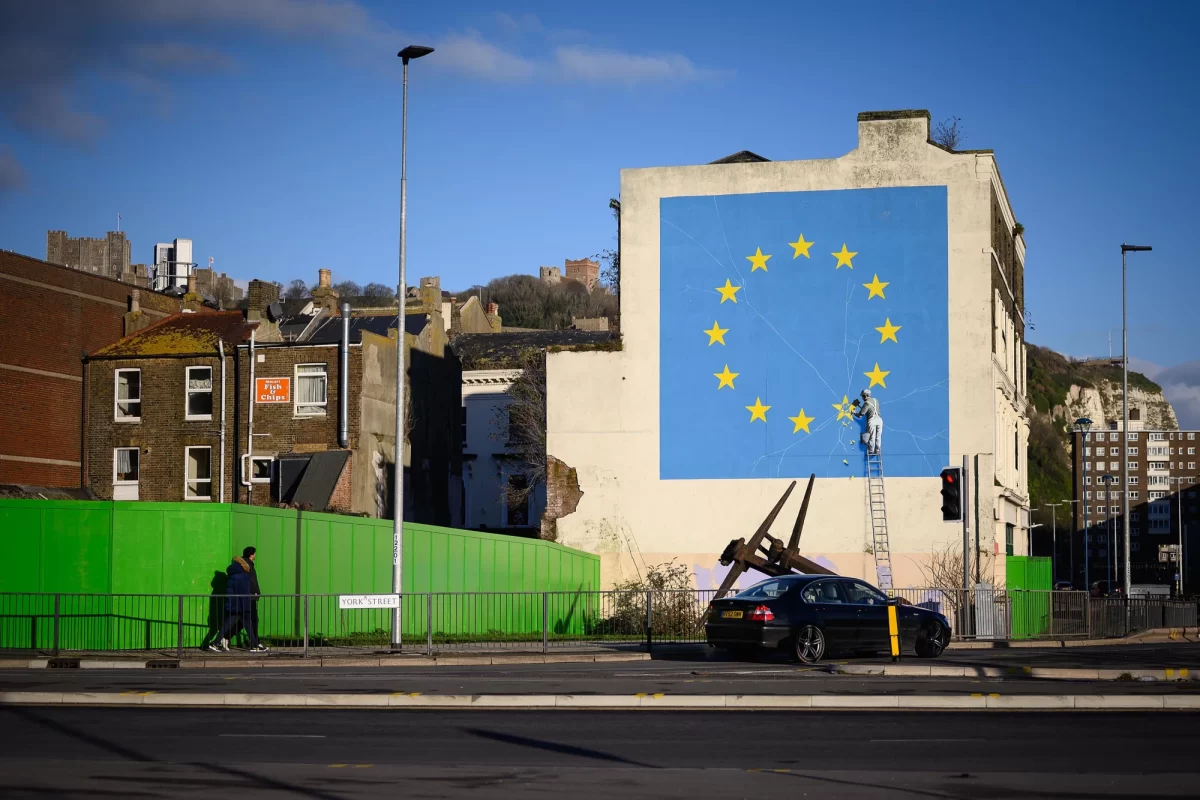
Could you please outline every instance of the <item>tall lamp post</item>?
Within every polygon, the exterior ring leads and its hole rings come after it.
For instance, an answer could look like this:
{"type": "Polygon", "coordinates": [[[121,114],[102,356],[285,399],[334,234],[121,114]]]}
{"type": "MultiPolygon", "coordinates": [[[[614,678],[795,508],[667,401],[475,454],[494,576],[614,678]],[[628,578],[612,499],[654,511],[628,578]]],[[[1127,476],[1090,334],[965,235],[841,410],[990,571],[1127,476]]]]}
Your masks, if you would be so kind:
{"type": "Polygon", "coordinates": [[[1052,587],[1057,581],[1057,574],[1056,570],[1057,560],[1056,531],[1056,508],[1064,504],[1063,503],[1044,504],[1043,507],[1051,509],[1052,531],[1052,587]]]}
{"type": "Polygon", "coordinates": [[[1077,499],[1063,499],[1062,504],[1071,504],[1072,510],[1072,531],[1069,540],[1069,578],[1073,589],[1075,578],[1073,556],[1073,540],[1075,533],[1076,506],[1081,502],[1077,499]]]}
{"type": "MultiPolygon", "coordinates": [[[[1128,497],[1128,456],[1127,449],[1129,422],[1128,403],[1128,354],[1127,331],[1127,279],[1126,256],[1128,252],[1138,252],[1151,251],[1152,247],[1121,243],[1122,261],[1122,358],[1123,380],[1122,407],[1122,474],[1121,478],[1122,496],[1122,521],[1124,545],[1124,565],[1125,569],[1124,586],[1126,600],[1130,597],[1131,588],[1130,529],[1128,497]]],[[[1132,608],[1126,602],[1127,630],[1132,608]]]]}
{"type": "MultiPolygon", "coordinates": [[[[1074,427],[1080,434],[1079,442],[1077,446],[1078,451],[1079,473],[1085,472],[1086,451],[1085,446],[1093,421],[1086,417],[1082,417],[1075,420],[1074,427]]],[[[1089,573],[1090,554],[1088,544],[1088,536],[1089,525],[1085,514],[1080,517],[1081,523],[1079,527],[1083,530],[1084,568],[1084,590],[1090,592],[1089,573]]],[[[1075,485],[1077,486],[1083,481],[1076,481],[1075,485]]],[[[1075,576],[1072,572],[1072,581],[1075,576]]]]}
{"type": "MultiPolygon", "coordinates": [[[[407,181],[406,176],[408,61],[433,53],[433,48],[411,44],[397,54],[403,64],[401,180],[400,229],[398,276],[397,357],[395,435],[393,556],[392,592],[398,595],[402,595],[404,486],[405,436],[405,346],[406,242],[407,181]]],[[[402,615],[399,605],[393,610],[391,643],[393,649],[400,649],[402,642],[402,615]]]]}
{"type": "Polygon", "coordinates": [[[1184,540],[1183,533],[1183,515],[1182,500],[1184,488],[1185,476],[1168,476],[1168,484],[1176,483],[1177,515],[1177,530],[1178,534],[1176,572],[1176,585],[1177,597],[1182,598],[1183,594],[1184,566],[1183,549],[1184,540]]]}

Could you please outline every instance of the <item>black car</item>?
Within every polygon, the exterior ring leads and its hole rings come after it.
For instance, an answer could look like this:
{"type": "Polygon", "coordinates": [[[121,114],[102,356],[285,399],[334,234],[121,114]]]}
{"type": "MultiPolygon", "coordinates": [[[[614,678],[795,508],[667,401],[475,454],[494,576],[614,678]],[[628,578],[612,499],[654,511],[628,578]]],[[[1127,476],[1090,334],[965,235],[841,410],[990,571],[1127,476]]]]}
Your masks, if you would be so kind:
{"type": "MultiPolygon", "coordinates": [[[[750,651],[762,648],[786,650],[802,663],[815,663],[830,651],[878,652],[890,650],[887,606],[890,599],[878,589],[859,579],[821,575],[793,575],[765,580],[733,596],[711,602],[705,627],[708,644],[716,647],[736,651],[750,651]]],[[[942,615],[929,609],[902,603],[896,606],[902,651],[915,651],[918,656],[928,658],[938,657],[948,644],[951,630],[948,620],[942,615]]]]}

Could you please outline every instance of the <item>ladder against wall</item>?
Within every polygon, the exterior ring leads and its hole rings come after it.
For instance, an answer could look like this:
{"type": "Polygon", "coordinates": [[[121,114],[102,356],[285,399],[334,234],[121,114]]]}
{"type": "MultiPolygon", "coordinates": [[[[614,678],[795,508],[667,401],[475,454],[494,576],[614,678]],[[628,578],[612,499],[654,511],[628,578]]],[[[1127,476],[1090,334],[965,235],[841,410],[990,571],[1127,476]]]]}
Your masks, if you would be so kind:
{"type": "Polygon", "coordinates": [[[876,568],[877,586],[886,591],[893,588],[892,567],[888,535],[886,502],[882,456],[867,454],[867,481],[872,533],[872,539],[876,568]]]}

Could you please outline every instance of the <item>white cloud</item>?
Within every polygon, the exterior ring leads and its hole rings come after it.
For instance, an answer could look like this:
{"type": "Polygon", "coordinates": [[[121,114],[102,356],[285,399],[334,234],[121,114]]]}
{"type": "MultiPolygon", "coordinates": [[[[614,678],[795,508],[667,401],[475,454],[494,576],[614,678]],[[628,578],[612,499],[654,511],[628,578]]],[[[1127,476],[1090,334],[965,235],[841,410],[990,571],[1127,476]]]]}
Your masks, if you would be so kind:
{"type": "Polygon", "coordinates": [[[524,80],[532,77],[535,70],[533,63],[509,51],[488,42],[476,30],[469,30],[463,34],[455,34],[440,41],[436,46],[437,63],[461,73],[501,81],[524,80]]]}
{"type": "Polygon", "coordinates": [[[503,12],[498,12],[495,16],[497,27],[503,32],[510,35],[521,33],[541,33],[544,28],[539,18],[530,12],[519,17],[503,12]]]}
{"type": "Polygon", "coordinates": [[[1163,369],[1154,379],[1163,387],[1164,396],[1172,404],[1180,423],[1181,428],[1192,430],[1200,430],[1200,361],[1193,361],[1163,369]]]}
{"type": "Polygon", "coordinates": [[[26,173],[16,157],[8,147],[0,145],[0,195],[18,189],[23,188],[26,182],[26,173]]]}
{"type": "Polygon", "coordinates": [[[696,67],[687,57],[678,54],[640,55],[621,51],[581,46],[558,47],[555,52],[555,70],[560,78],[602,84],[632,85],[648,83],[676,83],[696,80],[715,74],[696,67]]]}

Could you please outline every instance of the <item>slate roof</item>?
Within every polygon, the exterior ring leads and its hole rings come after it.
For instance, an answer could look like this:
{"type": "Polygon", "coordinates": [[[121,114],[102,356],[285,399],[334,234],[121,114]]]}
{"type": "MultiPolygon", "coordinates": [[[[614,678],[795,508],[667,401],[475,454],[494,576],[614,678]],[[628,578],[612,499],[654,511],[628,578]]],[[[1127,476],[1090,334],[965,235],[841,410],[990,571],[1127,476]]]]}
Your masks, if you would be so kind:
{"type": "Polygon", "coordinates": [[[210,355],[217,352],[219,340],[230,350],[237,345],[248,341],[252,330],[258,323],[245,321],[242,311],[204,311],[193,313],[177,313],[94,352],[89,358],[123,358],[165,356],[210,355]]]}
{"type": "Polygon", "coordinates": [[[711,162],[709,164],[751,163],[770,162],[770,160],[751,151],[743,150],[738,152],[711,162]]]}
{"type": "MultiPolygon", "coordinates": [[[[389,330],[395,329],[397,318],[395,314],[381,314],[377,315],[350,316],[350,343],[361,343],[363,331],[368,331],[375,334],[386,337],[389,330]]],[[[310,336],[301,343],[324,344],[341,342],[342,328],[341,314],[337,313],[326,316],[318,323],[310,336]]],[[[428,323],[430,314],[406,313],[405,318],[405,332],[417,336],[423,331],[428,323]]],[[[283,320],[280,330],[286,335],[300,335],[312,319],[308,315],[283,320]]]]}
{"type": "Polygon", "coordinates": [[[554,330],[467,334],[456,336],[450,345],[461,360],[464,370],[513,368],[519,364],[521,353],[531,349],[546,349],[552,347],[570,348],[595,346],[613,341],[615,337],[610,332],[602,331],[554,330]]]}
{"type": "Polygon", "coordinates": [[[325,511],[351,453],[348,449],[313,453],[291,499],[291,503],[298,506],[310,505],[313,511],[325,511]]]}

